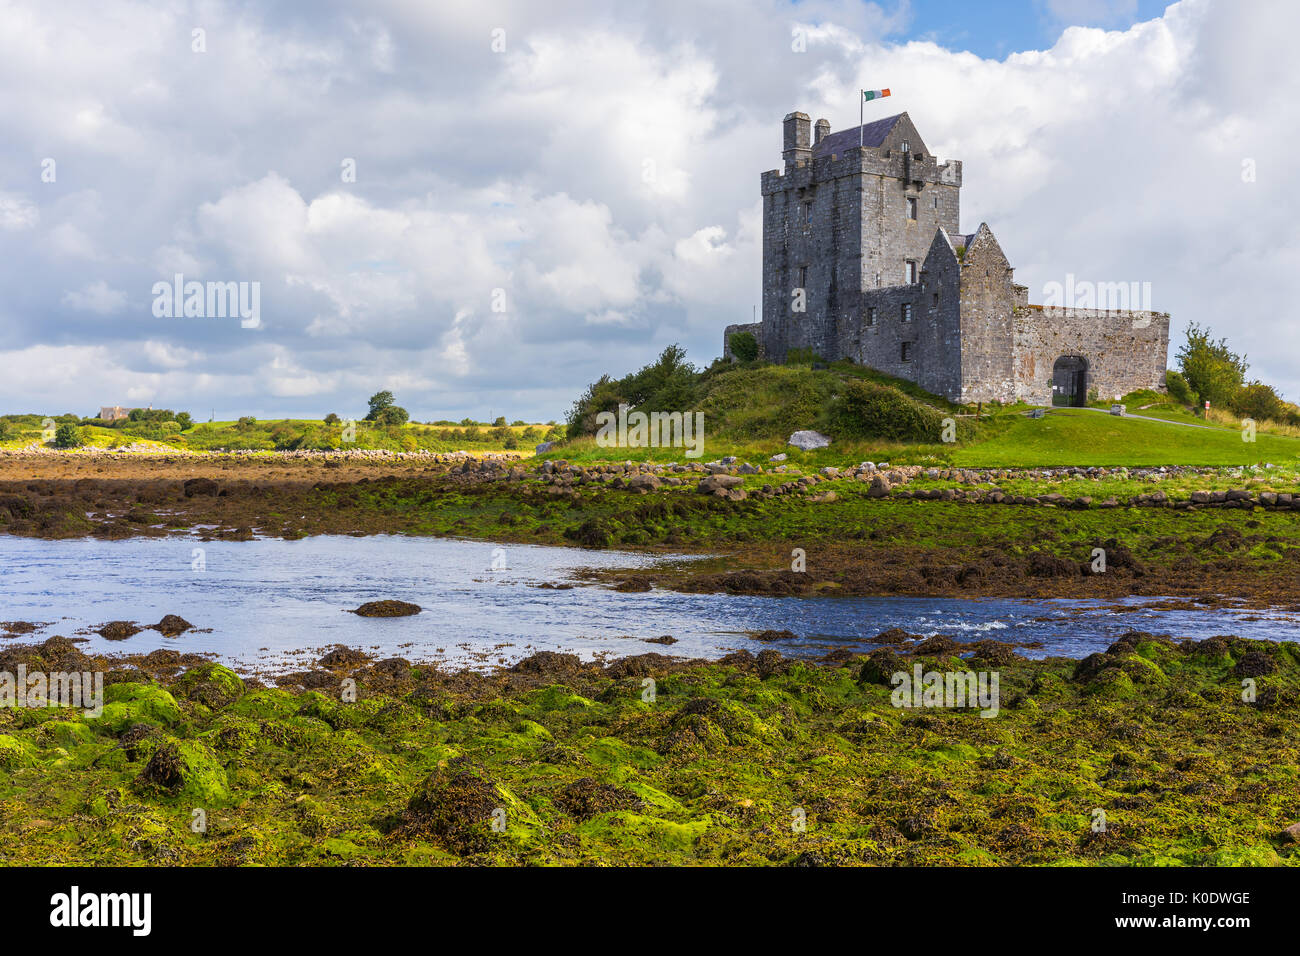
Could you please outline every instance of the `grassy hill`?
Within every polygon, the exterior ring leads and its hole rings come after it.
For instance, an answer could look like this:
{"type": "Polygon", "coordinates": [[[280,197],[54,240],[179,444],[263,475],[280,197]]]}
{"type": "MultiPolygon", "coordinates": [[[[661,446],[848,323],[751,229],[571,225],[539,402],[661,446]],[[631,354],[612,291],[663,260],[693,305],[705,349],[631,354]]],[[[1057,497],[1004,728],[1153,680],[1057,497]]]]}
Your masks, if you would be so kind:
{"type": "MultiPolygon", "coordinates": [[[[729,365],[717,364],[688,381],[675,372],[673,398],[687,398],[677,407],[704,412],[705,442],[701,462],[731,455],[760,464],[779,452],[806,466],[838,465],[865,460],[972,467],[1034,467],[1108,465],[1180,465],[1231,466],[1268,462],[1300,464],[1300,437],[1259,430],[1253,442],[1243,441],[1241,427],[1207,423],[1162,393],[1143,391],[1124,398],[1130,413],[1162,420],[1113,416],[1094,409],[1051,408],[1042,419],[1028,417],[1029,406],[984,406],[978,418],[974,407],[960,407],[909,382],[849,363],[812,363],[729,365]],[[830,448],[804,453],[786,445],[791,432],[814,429],[833,438],[830,448]],[[950,419],[957,441],[942,441],[943,420],[950,419]]],[[[682,448],[600,447],[592,436],[592,408],[613,409],[627,392],[635,392],[655,366],[616,382],[601,380],[575,406],[569,430],[584,430],[549,455],[576,461],[624,460],[687,461],[682,448]]],[[[635,409],[656,410],[654,382],[649,383],[642,403],[627,397],[635,409]]]]}

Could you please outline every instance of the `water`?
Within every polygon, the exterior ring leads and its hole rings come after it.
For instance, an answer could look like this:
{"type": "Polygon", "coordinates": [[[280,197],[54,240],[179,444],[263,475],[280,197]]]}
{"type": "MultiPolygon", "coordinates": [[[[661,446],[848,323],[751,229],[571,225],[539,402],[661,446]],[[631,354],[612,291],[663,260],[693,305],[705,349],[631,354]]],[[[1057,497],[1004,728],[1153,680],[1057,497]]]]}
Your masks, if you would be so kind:
{"type": "Polygon", "coordinates": [[[382,656],[471,664],[511,662],[538,650],[565,650],[586,658],[654,652],[691,657],[716,657],[735,649],[776,647],[786,654],[818,654],[838,644],[870,649],[857,641],[893,626],[914,633],[946,633],[960,640],[1042,641],[1028,656],[1082,656],[1105,647],[1119,634],[1132,628],[1196,639],[1226,633],[1277,640],[1297,639],[1297,617],[1279,611],[1154,609],[1151,599],[1132,600],[1116,611],[1115,602],[894,597],[850,598],[785,598],[679,594],[672,592],[624,593],[585,584],[566,590],[538,588],[537,584],[568,582],[583,567],[643,568],[659,559],[642,554],[514,545],[503,546],[506,569],[492,570],[495,544],[435,538],[320,536],[295,541],[203,542],[203,569],[196,569],[196,541],[188,538],[47,541],[0,536],[0,620],[48,622],[38,633],[13,639],[32,642],[54,634],[88,636],[87,650],[140,653],[161,647],[212,653],[237,666],[277,671],[307,667],[322,647],[343,643],[382,656]],[[168,613],[179,614],[202,630],[171,639],[147,630],[126,641],[109,642],[87,631],[113,619],[152,624],[168,613]],[[407,618],[367,619],[345,612],[363,602],[389,598],[420,604],[424,612],[407,618]],[[791,630],[799,639],[770,645],[753,640],[748,631],[791,630]],[[644,640],[670,634],[679,642],[665,647],[644,640]]]}

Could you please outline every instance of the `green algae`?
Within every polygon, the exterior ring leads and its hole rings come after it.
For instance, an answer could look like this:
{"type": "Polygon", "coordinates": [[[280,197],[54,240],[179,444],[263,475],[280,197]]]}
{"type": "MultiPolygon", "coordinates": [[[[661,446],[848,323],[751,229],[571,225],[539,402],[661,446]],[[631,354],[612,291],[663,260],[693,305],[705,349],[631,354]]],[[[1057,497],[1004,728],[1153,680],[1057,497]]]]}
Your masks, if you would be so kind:
{"type": "MultiPolygon", "coordinates": [[[[642,664],[636,670],[584,667],[564,677],[455,679],[413,669],[405,685],[372,694],[358,671],[359,701],[252,686],[224,706],[203,689],[224,676],[204,664],[162,684],[110,684],[105,716],[93,720],[66,709],[37,720],[12,711],[1,715],[0,862],[229,865],[628,864],[637,865],[1295,865],[1300,848],[1282,835],[1300,807],[1300,660],[1291,646],[1226,637],[1194,644],[1128,634],[1106,652],[1081,661],[1012,659],[999,666],[1003,705],[995,719],[964,710],[894,708],[889,687],[862,677],[879,672],[884,653],[762,668],[743,653],[724,663],[642,664]],[[643,701],[639,679],[617,676],[644,670],[656,678],[656,699],[643,701]],[[205,832],[193,831],[195,808],[207,812],[205,832]]],[[[903,666],[971,666],[948,654],[918,657],[890,652],[903,666]]]]}

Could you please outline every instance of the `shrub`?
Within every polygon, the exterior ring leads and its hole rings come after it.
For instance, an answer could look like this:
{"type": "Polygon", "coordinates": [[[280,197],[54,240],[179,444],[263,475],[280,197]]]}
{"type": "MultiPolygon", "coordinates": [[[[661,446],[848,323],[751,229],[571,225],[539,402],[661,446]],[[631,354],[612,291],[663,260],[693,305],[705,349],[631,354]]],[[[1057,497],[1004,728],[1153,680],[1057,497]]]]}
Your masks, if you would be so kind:
{"type": "Polygon", "coordinates": [[[64,448],[78,447],[84,444],[80,429],[74,424],[65,422],[59,425],[56,431],[53,443],[55,447],[64,448]]]}
{"type": "Polygon", "coordinates": [[[912,399],[894,389],[871,382],[859,380],[847,383],[839,397],[833,401],[830,411],[831,428],[837,438],[881,438],[899,441],[921,441],[936,442],[940,439],[943,417],[939,411],[912,399]]]}
{"type": "Polygon", "coordinates": [[[326,415],[323,422],[328,425],[337,424],[340,422],[340,417],[335,413],[331,412],[326,415]]]}
{"type": "Polygon", "coordinates": [[[755,361],[758,357],[759,347],[756,337],[751,332],[739,332],[729,337],[729,349],[738,361],[747,363],[755,361]]]}
{"type": "Polygon", "coordinates": [[[1194,405],[1198,404],[1197,398],[1181,374],[1177,371],[1172,369],[1166,371],[1166,386],[1169,396],[1183,405],[1194,405]]]}

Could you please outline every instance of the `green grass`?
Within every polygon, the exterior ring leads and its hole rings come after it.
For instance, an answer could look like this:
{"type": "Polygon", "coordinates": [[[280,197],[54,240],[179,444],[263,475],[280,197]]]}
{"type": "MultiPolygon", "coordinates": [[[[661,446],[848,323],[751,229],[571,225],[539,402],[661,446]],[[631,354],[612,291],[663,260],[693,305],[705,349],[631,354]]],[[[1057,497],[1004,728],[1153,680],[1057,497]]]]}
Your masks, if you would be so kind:
{"type": "Polygon", "coordinates": [[[1240,429],[1198,428],[1111,416],[1083,410],[1059,409],[1038,420],[1019,415],[1002,422],[996,436],[955,449],[948,457],[952,464],[967,467],[1036,467],[1089,465],[1137,466],[1182,465],[1221,466],[1293,462],[1300,458],[1300,439],[1259,433],[1255,442],[1243,442],[1240,429]]]}

